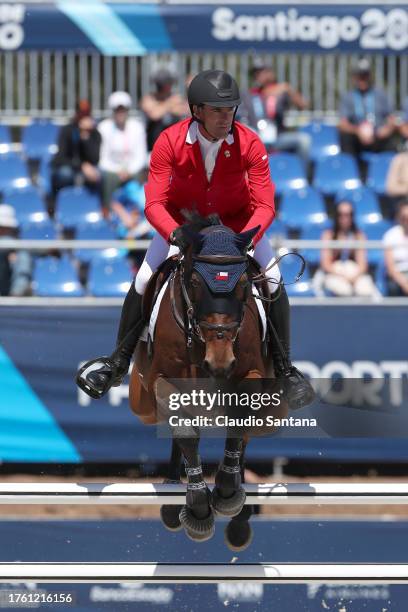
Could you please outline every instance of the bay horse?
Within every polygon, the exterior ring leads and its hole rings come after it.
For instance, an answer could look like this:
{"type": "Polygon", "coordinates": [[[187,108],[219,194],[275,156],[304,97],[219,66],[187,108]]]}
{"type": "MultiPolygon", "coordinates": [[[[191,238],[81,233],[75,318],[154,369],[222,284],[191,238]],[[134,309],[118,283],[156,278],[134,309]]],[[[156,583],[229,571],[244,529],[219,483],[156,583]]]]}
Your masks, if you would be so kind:
{"type": "MultiPolygon", "coordinates": [[[[169,395],[172,389],[169,379],[200,379],[227,380],[233,383],[249,379],[264,379],[268,374],[268,360],[263,349],[261,322],[253,293],[247,251],[258,228],[237,234],[222,224],[216,214],[204,219],[196,215],[193,221],[182,226],[184,236],[189,245],[185,252],[175,259],[167,261],[151,279],[144,296],[144,312],[149,313],[170,267],[170,279],[164,291],[156,321],[153,344],[139,341],[130,380],[129,398],[131,410],[147,425],[158,423],[158,409],[163,393],[169,395]]],[[[252,506],[245,506],[244,475],[244,453],[250,434],[249,429],[240,436],[226,434],[224,455],[215,477],[215,487],[211,493],[204,480],[199,452],[199,427],[180,428],[172,427],[172,447],[167,482],[181,483],[181,463],[183,457],[188,481],[185,506],[161,506],[161,517],[166,527],[172,530],[184,529],[191,540],[202,541],[209,539],[214,533],[214,513],[230,517],[226,530],[226,543],[234,550],[242,550],[248,545],[252,537],[249,519],[252,513],[252,506]]],[[[288,409],[284,400],[275,411],[274,416],[286,416],[288,409]]],[[[267,283],[263,282],[264,295],[268,294],[267,283]]]]}

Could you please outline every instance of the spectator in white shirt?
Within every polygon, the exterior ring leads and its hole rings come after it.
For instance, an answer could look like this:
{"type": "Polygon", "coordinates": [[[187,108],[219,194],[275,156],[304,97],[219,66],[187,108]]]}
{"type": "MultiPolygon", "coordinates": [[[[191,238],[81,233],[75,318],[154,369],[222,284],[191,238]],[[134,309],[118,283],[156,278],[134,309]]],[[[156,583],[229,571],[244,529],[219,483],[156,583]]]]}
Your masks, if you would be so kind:
{"type": "Polygon", "coordinates": [[[123,91],[116,91],[109,96],[108,104],[113,113],[112,117],[102,121],[98,127],[102,137],[99,166],[102,173],[102,204],[104,211],[108,214],[112,195],[115,189],[133,179],[147,166],[146,132],[143,122],[138,119],[129,117],[129,110],[132,104],[132,100],[129,94],[123,91]]]}
{"type": "Polygon", "coordinates": [[[408,296],[408,200],[404,200],[399,203],[397,214],[397,224],[386,232],[383,238],[383,242],[385,247],[385,263],[387,275],[388,293],[391,296],[408,296]]]}

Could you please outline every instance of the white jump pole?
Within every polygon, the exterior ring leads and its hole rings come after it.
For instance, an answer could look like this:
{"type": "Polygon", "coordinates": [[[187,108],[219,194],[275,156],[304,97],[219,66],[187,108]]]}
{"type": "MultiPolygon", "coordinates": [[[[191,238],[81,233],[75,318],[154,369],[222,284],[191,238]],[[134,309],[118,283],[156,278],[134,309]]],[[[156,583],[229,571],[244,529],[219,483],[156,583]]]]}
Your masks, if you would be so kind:
{"type": "Polygon", "coordinates": [[[31,581],[41,583],[99,583],[132,582],[155,583],[212,583],[244,581],[266,583],[297,583],[388,584],[408,584],[408,564],[328,564],[312,563],[302,564],[290,563],[278,564],[258,563],[234,564],[212,563],[191,563],[187,564],[171,563],[51,563],[0,563],[0,582],[14,583],[24,581],[31,581]]]}
{"type": "MultiPolygon", "coordinates": [[[[88,505],[111,504],[141,505],[184,504],[186,490],[184,485],[134,483],[130,484],[89,483],[0,483],[0,504],[69,504],[88,505]]],[[[273,483],[247,484],[245,488],[247,496],[246,503],[259,505],[292,504],[325,505],[336,504],[408,504],[408,483],[347,484],[337,483],[273,483]]]]}

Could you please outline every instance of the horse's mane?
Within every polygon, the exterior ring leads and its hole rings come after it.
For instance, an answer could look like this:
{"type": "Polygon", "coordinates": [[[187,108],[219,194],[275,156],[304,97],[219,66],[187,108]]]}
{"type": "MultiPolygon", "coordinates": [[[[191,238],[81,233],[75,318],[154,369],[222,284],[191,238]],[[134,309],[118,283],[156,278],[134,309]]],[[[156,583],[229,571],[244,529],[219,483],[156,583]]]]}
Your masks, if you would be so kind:
{"type": "Polygon", "coordinates": [[[213,213],[205,217],[201,215],[196,211],[192,211],[184,209],[181,211],[186,221],[183,226],[195,232],[207,234],[221,226],[226,232],[233,233],[232,230],[223,224],[218,214],[217,213],[213,213]]]}

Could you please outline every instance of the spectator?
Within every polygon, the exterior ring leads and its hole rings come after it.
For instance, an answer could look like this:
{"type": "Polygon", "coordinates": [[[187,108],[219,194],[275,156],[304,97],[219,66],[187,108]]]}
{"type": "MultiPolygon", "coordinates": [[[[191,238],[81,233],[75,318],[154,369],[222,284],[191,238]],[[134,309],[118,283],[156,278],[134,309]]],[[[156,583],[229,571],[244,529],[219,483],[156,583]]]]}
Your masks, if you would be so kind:
{"type": "Polygon", "coordinates": [[[152,228],[144,216],[144,203],[145,199],[143,186],[131,181],[122,188],[113,194],[112,210],[117,216],[119,220],[118,232],[120,237],[132,239],[152,238],[152,228]]]}
{"type": "MultiPolygon", "coordinates": [[[[14,251],[0,250],[0,295],[9,295],[18,297],[28,295],[30,295],[31,279],[31,256],[27,251],[21,250],[14,251]]],[[[18,231],[18,224],[13,207],[6,204],[0,204],[0,240],[16,239],[18,231]]]]}
{"type": "Polygon", "coordinates": [[[99,186],[100,175],[98,168],[101,138],[91,114],[90,103],[86,100],[81,100],[77,105],[75,115],[69,124],[61,128],[58,141],[58,151],[53,159],[52,183],[54,195],[60,188],[78,183],[83,183],[93,190],[99,186]]]}
{"type": "Polygon", "coordinates": [[[128,117],[132,102],[130,95],[123,91],[116,91],[110,95],[108,102],[109,108],[113,111],[113,116],[102,121],[98,127],[102,137],[100,161],[100,169],[102,173],[102,204],[105,215],[109,214],[112,194],[120,186],[135,178],[141,170],[147,166],[146,135],[143,123],[138,119],[128,117]]]}
{"type": "Polygon", "coordinates": [[[403,107],[402,120],[402,122],[399,128],[400,133],[402,137],[406,142],[407,145],[408,139],[408,96],[405,100],[403,107]]]}
{"type": "Polygon", "coordinates": [[[256,128],[265,145],[276,150],[294,151],[298,154],[307,162],[309,158],[310,148],[310,135],[301,132],[288,131],[285,126],[285,114],[292,105],[301,110],[307,108],[307,102],[298,91],[294,90],[288,82],[278,82],[274,71],[267,66],[257,62],[252,71],[255,84],[243,98],[244,110],[241,114],[252,127],[256,128]]]}
{"type": "Polygon", "coordinates": [[[408,197],[408,150],[396,155],[393,159],[390,166],[387,178],[386,188],[388,196],[397,197],[403,196],[408,197]]]}
{"type": "Polygon", "coordinates": [[[397,225],[388,230],[383,237],[386,273],[387,277],[388,293],[391,296],[408,296],[408,198],[399,203],[397,213],[397,225]]]}
{"type": "Polygon", "coordinates": [[[374,87],[370,64],[367,59],[360,59],[355,65],[352,71],[353,89],[343,95],[340,104],[340,119],[339,126],[342,151],[351,154],[357,158],[360,164],[360,168],[364,171],[364,162],[361,158],[362,152],[380,152],[390,149],[392,144],[391,139],[395,130],[395,120],[391,106],[384,91],[374,87]]]}
{"type": "Polygon", "coordinates": [[[176,81],[176,77],[171,71],[166,68],[161,68],[152,75],[152,81],[156,90],[142,97],[140,106],[146,116],[147,122],[147,142],[148,150],[151,151],[156,140],[162,131],[182,118],[188,116],[189,112],[189,108],[186,99],[178,93],[172,93],[172,89],[176,81]]]}
{"type": "MultiPolygon", "coordinates": [[[[343,249],[323,248],[321,254],[321,268],[325,274],[324,283],[324,288],[334,295],[344,297],[355,296],[372,297],[377,296],[378,292],[371,277],[368,273],[368,266],[366,253],[365,249],[343,249]]],[[[344,201],[339,203],[336,209],[334,227],[323,232],[321,240],[362,240],[366,238],[363,232],[358,229],[355,222],[353,207],[351,203],[344,201]]]]}
{"type": "Polygon", "coordinates": [[[404,105],[402,123],[399,127],[400,134],[405,141],[405,151],[402,152],[395,156],[391,163],[387,179],[386,191],[389,196],[396,197],[408,197],[408,98],[407,98],[404,105]]]}

